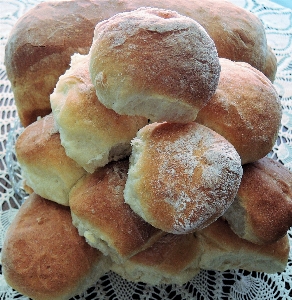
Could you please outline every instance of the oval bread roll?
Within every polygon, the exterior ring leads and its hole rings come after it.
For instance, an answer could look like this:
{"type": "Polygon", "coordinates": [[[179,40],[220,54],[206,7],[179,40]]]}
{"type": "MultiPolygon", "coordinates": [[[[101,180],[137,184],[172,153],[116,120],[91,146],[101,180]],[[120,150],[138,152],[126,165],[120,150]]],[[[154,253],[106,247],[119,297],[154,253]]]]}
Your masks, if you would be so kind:
{"type": "Polygon", "coordinates": [[[177,123],[153,123],[146,126],[139,131],[136,138],[132,142],[133,146],[127,180],[124,192],[125,202],[129,204],[134,211],[153,226],[170,233],[183,234],[195,231],[207,226],[221,216],[227,209],[233,201],[238,189],[242,174],[242,169],[239,155],[231,144],[221,136],[208,128],[196,123],[181,124],[177,123]]]}
{"type": "Polygon", "coordinates": [[[46,199],[68,206],[69,204],[69,192],[74,184],[87,172],[73,160],[66,155],[65,150],[61,145],[60,136],[56,129],[54,119],[52,113],[26,127],[16,141],[15,148],[17,159],[21,167],[22,176],[25,180],[25,184],[39,195],[46,199]]]}
{"type": "Polygon", "coordinates": [[[241,62],[235,62],[225,59],[220,59],[221,69],[219,83],[216,92],[209,102],[199,112],[195,121],[210,128],[226,138],[235,148],[241,157],[242,164],[256,161],[267,155],[272,149],[277,138],[281,122],[282,112],[281,103],[277,92],[275,88],[268,78],[262,73],[248,64],[241,62]]]}
{"type": "Polygon", "coordinates": [[[86,243],[84,238],[79,235],[76,229],[73,225],[69,208],[47,200],[34,193],[33,192],[20,208],[16,216],[13,220],[7,232],[1,254],[2,270],[7,283],[22,294],[33,299],[50,300],[67,300],[85,290],[95,283],[103,274],[109,270],[110,261],[97,250],[91,247],[86,243]]]}
{"type": "Polygon", "coordinates": [[[64,147],[67,155],[74,160],[88,172],[93,173],[98,167],[102,167],[112,160],[116,161],[130,155],[131,151],[130,139],[134,138],[138,130],[148,123],[147,119],[142,117],[124,116],[119,115],[99,102],[96,96],[94,87],[91,82],[89,72],[89,59],[88,55],[83,55],[75,54],[72,58],[70,69],[63,75],[59,79],[53,93],[50,96],[52,111],[60,136],[62,146],[64,147]]]}
{"type": "Polygon", "coordinates": [[[284,236],[292,225],[292,173],[280,163],[270,158],[266,157],[259,161],[243,166],[243,177],[236,197],[233,203],[223,216],[228,222],[235,233],[245,239],[257,244],[267,244],[275,242],[284,236]]]}
{"type": "Polygon", "coordinates": [[[245,61],[261,71],[273,81],[275,77],[277,65],[276,57],[268,46],[263,24],[255,15],[225,0],[206,0],[202,1],[194,0],[166,0],[162,1],[152,0],[77,0],[75,1],[47,1],[39,4],[23,15],[17,22],[12,30],[5,48],[5,65],[14,95],[20,120],[24,126],[36,121],[37,117],[46,115],[51,111],[49,96],[52,92],[59,78],[69,67],[71,57],[74,53],[87,54],[90,48],[96,24],[119,13],[134,10],[140,7],[148,6],[173,10],[183,15],[194,19],[204,27],[215,43],[219,56],[236,61],[245,61]]]}
{"type": "Polygon", "coordinates": [[[143,116],[153,121],[181,122],[186,123],[194,120],[198,112],[208,101],[215,92],[219,80],[220,68],[218,54],[214,43],[205,30],[196,22],[173,11],[153,8],[141,8],[134,11],[118,14],[107,20],[97,24],[94,35],[93,43],[89,53],[90,59],[90,73],[92,82],[95,87],[98,99],[107,107],[123,115],[143,116]]]}

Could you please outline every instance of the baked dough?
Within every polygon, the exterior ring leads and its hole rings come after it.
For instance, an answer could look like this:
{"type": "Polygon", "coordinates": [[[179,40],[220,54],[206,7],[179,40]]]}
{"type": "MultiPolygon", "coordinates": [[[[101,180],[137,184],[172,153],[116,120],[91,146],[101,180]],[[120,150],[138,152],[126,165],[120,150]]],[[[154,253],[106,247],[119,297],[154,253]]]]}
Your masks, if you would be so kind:
{"type": "Polygon", "coordinates": [[[26,190],[30,189],[30,192],[34,191],[39,195],[46,199],[68,206],[69,204],[69,192],[78,179],[85,175],[86,171],[73,160],[66,155],[65,150],[61,145],[60,136],[56,128],[53,116],[52,114],[40,119],[26,127],[16,141],[15,146],[16,156],[21,168],[22,177],[25,179],[26,190]]]}
{"type": "Polygon", "coordinates": [[[226,138],[235,147],[241,158],[242,164],[256,161],[267,155],[272,149],[276,141],[281,123],[282,109],[279,96],[275,88],[269,79],[262,73],[248,64],[243,62],[236,62],[220,58],[221,71],[219,82],[216,92],[209,102],[199,112],[195,121],[210,128],[226,138]]]}
{"type": "Polygon", "coordinates": [[[103,275],[109,270],[111,262],[96,249],[92,248],[86,243],[84,238],[79,235],[76,229],[73,225],[69,208],[47,200],[34,193],[33,192],[20,208],[16,216],[13,220],[7,232],[1,254],[2,271],[5,279],[9,285],[24,295],[33,299],[52,300],[67,300],[85,290],[91,286],[103,275]]]}
{"type": "Polygon", "coordinates": [[[220,66],[216,47],[213,41],[201,25],[192,19],[183,16],[174,11],[152,8],[141,8],[133,11],[118,14],[109,19],[99,23],[95,28],[93,43],[89,53],[90,59],[90,73],[92,82],[95,87],[98,98],[104,105],[120,114],[129,115],[144,116],[152,121],[185,122],[193,121],[199,111],[208,101],[214,93],[218,83],[220,71],[220,66]]]}
{"type": "Polygon", "coordinates": [[[81,178],[73,188],[70,193],[69,202],[74,225],[78,228],[79,233],[86,238],[87,242],[92,246],[100,250],[103,254],[111,257],[113,261],[119,264],[122,263],[130,257],[150,246],[160,237],[165,233],[145,222],[142,218],[132,211],[128,204],[124,202],[123,192],[127,177],[128,167],[128,160],[125,160],[117,162],[113,162],[104,167],[99,169],[94,173],[81,178]]]}
{"type": "Polygon", "coordinates": [[[232,145],[221,136],[204,126],[193,122],[188,124],[170,123],[153,123],[142,128],[132,142],[133,147],[130,159],[130,167],[124,193],[125,200],[137,214],[155,227],[167,232],[177,234],[183,234],[195,231],[207,226],[221,216],[232,203],[236,194],[241,180],[242,172],[240,157],[232,145]]]}
{"type": "Polygon", "coordinates": [[[135,137],[138,130],[148,123],[148,119],[142,117],[122,116],[107,108],[97,99],[94,87],[91,82],[89,72],[89,59],[88,55],[75,54],[71,60],[71,65],[64,75],[60,76],[54,91],[50,96],[50,100],[53,113],[57,128],[60,134],[61,144],[65,149],[66,155],[74,160],[88,172],[93,173],[97,168],[105,165],[109,162],[118,160],[129,156],[131,152],[131,139],[135,137]]]}
{"type": "Polygon", "coordinates": [[[279,162],[267,157],[259,161],[243,166],[243,177],[236,197],[233,203],[223,216],[228,222],[234,232],[242,238],[257,244],[267,244],[275,242],[284,236],[292,225],[292,172],[290,171],[279,162]]]}

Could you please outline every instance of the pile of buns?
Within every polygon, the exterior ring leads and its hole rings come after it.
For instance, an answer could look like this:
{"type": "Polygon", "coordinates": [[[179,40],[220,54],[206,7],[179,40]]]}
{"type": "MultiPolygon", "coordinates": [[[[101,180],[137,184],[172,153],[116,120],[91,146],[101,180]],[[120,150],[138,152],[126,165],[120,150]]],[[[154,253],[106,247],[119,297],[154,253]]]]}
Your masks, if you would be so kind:
{"type": "Polygon", "coordinates": [[[281,164],[267,157],[276,141],[281,120],[281,104],[273,83],[276,71],[276,58],[268,46],[262,24],[254,15],[225,1],[163,1],[133,1],[78,0],[41,3],[22,17],[15,26],[6,46],[5,63],[14,94],[19,116],[24,128],[16,143],[15,148],[28,196],[8,230],[2,251],[2,269],[6,280],[14,289],[33,299],[68,299],[94,284],[102,275],[111,270],[131,281],[152,284],[184,284],[202,270],[216,270],[241,269],[271,273],[284,271],[288,260],[290,246],[287,232],[292,224],[292,173],[281,164]]]}

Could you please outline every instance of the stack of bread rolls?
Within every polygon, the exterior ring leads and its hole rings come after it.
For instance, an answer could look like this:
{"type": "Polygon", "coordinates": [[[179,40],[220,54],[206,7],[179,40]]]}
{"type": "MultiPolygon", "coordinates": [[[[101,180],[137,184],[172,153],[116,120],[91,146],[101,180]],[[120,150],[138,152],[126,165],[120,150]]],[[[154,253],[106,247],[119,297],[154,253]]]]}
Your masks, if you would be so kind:
{"type": "Polygon", "coordinates": [[[18,22],[12,32],[6,48],[7,73],[11,81],[21,122],[25,127],[15,144],[16,155],[22,170],[24,186],[29,195],[8,230],[2,251],[2,270],[7,282],[19,292],[33,299],[68,299],[94,284],[98,278],[110,270],[131,281],[152,284],[184,284],[202,270],[215,270],[242,269],[269,273],[282,272],[286,267],[290,248],[287,232],[292,224],[292,173],[281,164],[267,157],[276,140],[281,120],[281,103],[272,82],[276,71],[275,57],[266,42],[265,33],[260,22],[254,15],[225,1],[166,1],[162,3],[137,1],[79,1],[45,2],[30,11],[18,22]],[[44,48],[32,46],[29,60],[24,58],[27,52],[21,47],[38,44],[41,39],[44,48]],[[34,17],[38,10],[48,11],[46,16],[39,18],[37,27],[34,17]],[[56,39],[52,39],[51,31],[61,17],[64,21],[59,29],[54,28],[56,39]],[[39,24],[47,25],[41,36],[36,37],[39,24]],[[25,33],[24,24],[31,26],[30,42],[25,33]],[[86,25],[80,21],[80,15],[86,15],[86,25]],[[67,35],[62,36],[63,26],[68,30],[67,35]],[[39,81],[32,84],[35,75],[39,81]],[[76,41],[75,34],[83,38],[76,41]]]}

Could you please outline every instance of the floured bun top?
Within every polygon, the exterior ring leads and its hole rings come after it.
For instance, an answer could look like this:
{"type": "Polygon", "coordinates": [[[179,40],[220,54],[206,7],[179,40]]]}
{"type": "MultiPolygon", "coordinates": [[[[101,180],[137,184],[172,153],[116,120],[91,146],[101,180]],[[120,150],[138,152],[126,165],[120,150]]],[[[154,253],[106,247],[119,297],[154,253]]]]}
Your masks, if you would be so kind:
{"type": "Polygon", "coordinates": [[[129,204],[133,210],[152,225],[166,232],[178,234],[192,232],[207,226],[223,214],[233,201],[238,189],[242,174],[242,170],[240,158],[233,146],[221,136],[208,128],[193,122],[188,124],[170,123],[154,123],[146,126],[138,132],[137,136],[132,142],[133,147],[127,181],[124,192],[125,202],[129,204]]]}
{"type": "Polygon", "coordinates": [[[121,114],[145,116],[152,121],[185,122],[193,121],[197,113],[208,101],[215,92],[219,80],[220,66],[217,51],[213,41],[202,26],[192,19],[181,15],[173,11],[154,8],[141,8],[133,11],[118,14],[107,20],[97,24],[90,53],[90,69],[91,79],[96,89],[96,93],[100,101],[106,106],[121,114]]]}

